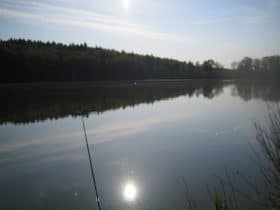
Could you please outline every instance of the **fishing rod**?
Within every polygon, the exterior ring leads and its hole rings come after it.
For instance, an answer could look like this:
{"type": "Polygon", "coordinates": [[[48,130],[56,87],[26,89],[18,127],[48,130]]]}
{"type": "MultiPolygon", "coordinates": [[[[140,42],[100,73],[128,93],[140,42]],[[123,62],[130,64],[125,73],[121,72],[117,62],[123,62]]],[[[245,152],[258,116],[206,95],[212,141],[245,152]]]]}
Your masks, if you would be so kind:
{"type": "Polygon", "coordinates": [[[87,135],[84,121],[84,119],[82,116],[82,122],[84,134],[86,144],[87,148],[88,155],[89,159],[90,166],[92,179],[93,180],[94,188],[96,196],[96,200],[98,208],[98,210],[101,210],[101,205],[99,197],[99,195],[96,182],[94,168],[93,170],[93,165],[91,157],[91,154],[89,148],[87,135]]]}

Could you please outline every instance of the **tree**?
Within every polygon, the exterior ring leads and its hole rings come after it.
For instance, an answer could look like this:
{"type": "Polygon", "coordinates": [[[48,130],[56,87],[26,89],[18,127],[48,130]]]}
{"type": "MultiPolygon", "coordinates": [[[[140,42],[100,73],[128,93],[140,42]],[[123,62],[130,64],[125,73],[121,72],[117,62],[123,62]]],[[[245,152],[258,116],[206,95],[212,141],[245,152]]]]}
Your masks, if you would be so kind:
{"type": "Polygon", "coordinates": [[[253,62],[252,58],[248,57],[243,58],[239,63],[238,66],[238,70],[244,72],[252,71],[253,62]]]}
{"type": "Polygon", "coordinates": [[[252,66],[252,70],[258,72],[256,71],[261,71],[262,67],[262,63],[260,59],[253,59],[252,66]]]}

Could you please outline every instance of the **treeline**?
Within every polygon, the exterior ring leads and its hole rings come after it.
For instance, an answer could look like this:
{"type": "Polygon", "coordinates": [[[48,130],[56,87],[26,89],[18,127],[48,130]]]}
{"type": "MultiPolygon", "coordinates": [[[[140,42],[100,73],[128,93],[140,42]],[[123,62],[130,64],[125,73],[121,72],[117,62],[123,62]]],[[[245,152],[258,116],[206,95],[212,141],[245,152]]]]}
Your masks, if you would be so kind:
{"type": "Polygon", "coordinates": [[[134,80],[157,79],[191,79],[200,78],[207,79],[211,78],[218,79],[276,79],[280,78],[280,55],[266,57],[259,59],[254,59],[246,57],[239,62],[234,62],[231,69],[226,69],[220,64],[212,60],[207,60],[202,63],[184,62],[172,59],[155,57],[152,55],[142,55],[107,49],[99,47],[88,47],[86,43],[80,44],[70,44],[66,45],[60,43],[36,41],[21,39],[11,39],[7,40],[0,40],[0,50],[1,72],[0,83],[23,82],[37,82],[60,81],[91,81],[114,80],[134,80]]]}
{"type": "Polygon", "coordinates": [[[67,45],[59,43],[51,42],[34,41],[21,39],[10,39],[5,41],[1,40],[0,45],[1,75],[0,82],[4,83],[13,82],[64,81],[88,81],[111,80],[132,80],[155,79],[176,79],[199,78],[219,78],[232,77],[232,72],[225,70],[222,65],[212,60],[208,60],[202,63],[182,62],[172,59],[160,58],[149,55],[140,55],[132,53],[120,52],[115,50],[111,50],[98,47],[88,47],[86,43],[80,44],[71,44],[67,45]]]}
{"type": "Polygon", "coordinates": [[[280,79],[280,55],[273,55],[275,56],[270,56],[264,57],[260,59],[257,58],[255,59],[248,57],[244,57],[241,61],[232,63],[232,69],[237,71],[237,72],[240,78],[241,77],[248,78],[249,77],[265,79],[280,79]]]}

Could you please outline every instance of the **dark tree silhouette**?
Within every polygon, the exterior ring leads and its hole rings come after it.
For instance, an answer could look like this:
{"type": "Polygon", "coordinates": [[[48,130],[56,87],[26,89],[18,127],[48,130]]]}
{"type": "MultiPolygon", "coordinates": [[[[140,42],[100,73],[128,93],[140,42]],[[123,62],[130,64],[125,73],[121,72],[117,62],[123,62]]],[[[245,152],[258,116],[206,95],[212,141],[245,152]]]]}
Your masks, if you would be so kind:
{"type": "Polygon", "coordinates": [[[232,67],[237,70],[239,77],[254,79],[262,79],[279,80],[280,78],[280,55],[273,55],[275,56],[270,56],[264,57],[260,59],[253,59],[249,57],[247,57],[243,58],[240,62],[236,62],[232,63],[232,67]]]}
{"type": "Polygon", "coordinates": [[[172,59],[154,57],[153,55],[140,55],[132,53],[127,53],[123,51],[119,52],[114,50],[104,49],[99,47],[89,48],[86,43],[80,44],[73,44],[65,45],[60,43],[50,42],[35,41],[20,39],[10,39],[6,41],[0,41],[0,56],[2,67],[0,82],[27,82],[50,81],[87,81],[110,80],[132,80],[155,79],[174,79],[197,78],[222,78],[227,77],[228,71],[225,71],[222,66],[212,60],[206,61],[201,65],[197,64],[195,65],[191,62],[182,62],[172,59]]]}
{"type": "Polygon", "coordinates": [[[203,64],[179,61],[172,59],[155,57],[152,55],[142,55],[107,49],[99,47],[88,47],[86,43],[78,44],[72,43],[68,45],[52,42],[35,41],[20,39],[10,39],[5,41],[0,40],[0,58],[2,67],[0,81],[2,83],[34,82],[57,81],[90,81],[113,80],[134,80],[157,79],[193,79],[197,78],[210,79],[234,79],[238,78],[253,79],[277,79],[280,75],[280,56],[275,56],[265,57],[261,59],[254,59],[246,57],[239,62],[235,62],[233,66],[237,71],[226,69],[219,63],[211,59],[201,63],[203,64]]]}

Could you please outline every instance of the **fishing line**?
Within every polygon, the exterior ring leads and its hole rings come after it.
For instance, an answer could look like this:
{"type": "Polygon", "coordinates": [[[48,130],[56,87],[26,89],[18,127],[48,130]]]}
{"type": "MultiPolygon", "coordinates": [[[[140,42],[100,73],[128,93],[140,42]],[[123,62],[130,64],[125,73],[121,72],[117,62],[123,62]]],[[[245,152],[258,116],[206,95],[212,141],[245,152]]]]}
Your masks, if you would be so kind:
{"type": "Polygon", "coordinates": [[[95,193],[96,195],[96,199],[97,205],[99,210],[101,210],[101,205],[98,192],[97,187],[97,185],[95,177],[95,173],[93,167],[92,159],[91,158],[91,154],[89,148],[87,135],[84,121],[84,119],[82,116],[82,122],[84,134],[85,139],[86,143],[87,149],[90,165],[91,173],[94,186],[95,193]]]}

